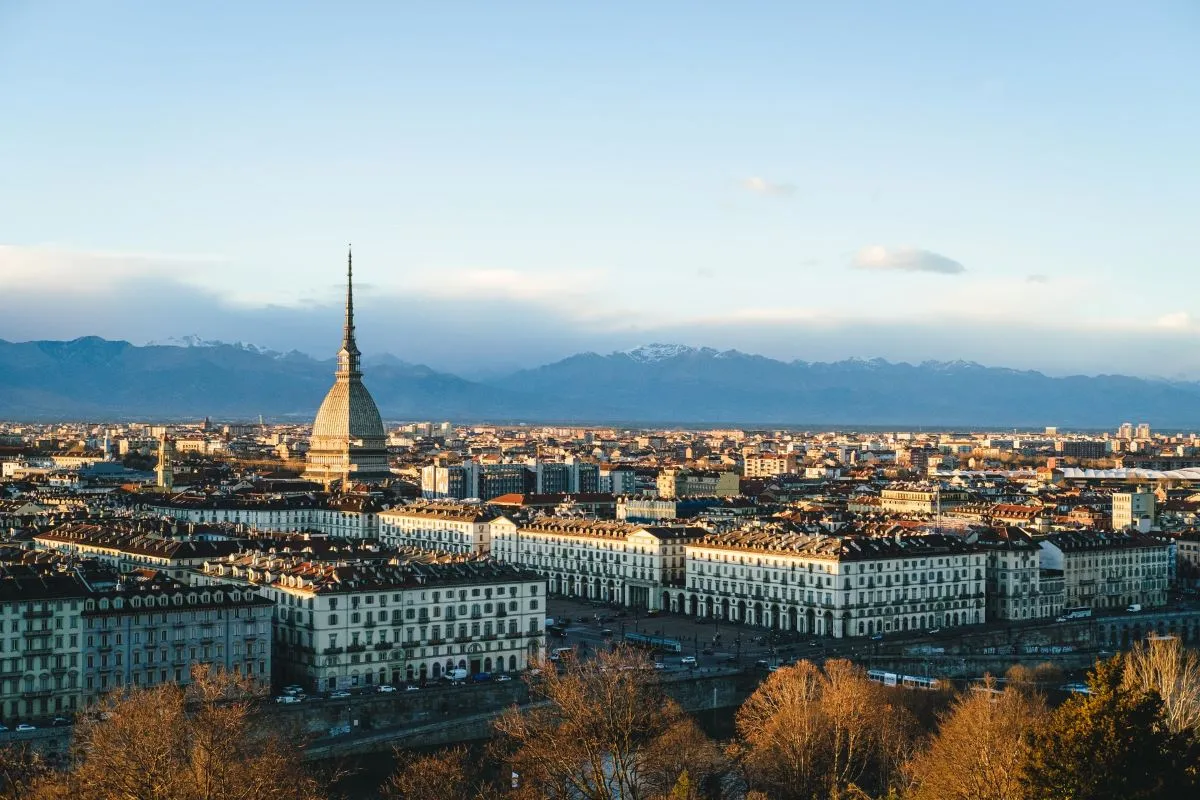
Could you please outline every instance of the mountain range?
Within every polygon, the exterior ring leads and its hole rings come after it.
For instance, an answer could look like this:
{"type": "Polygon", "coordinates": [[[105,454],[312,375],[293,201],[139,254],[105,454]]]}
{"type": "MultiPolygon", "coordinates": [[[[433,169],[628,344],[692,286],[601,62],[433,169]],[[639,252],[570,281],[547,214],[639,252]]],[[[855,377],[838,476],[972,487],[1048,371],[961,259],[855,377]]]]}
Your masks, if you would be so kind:
{"type": "MultiPolygon", "coordinates": [[[[476,382],[386,355],[364,359],[364,379],[386,419],[430,418],[468,420],[761,424],[765,425],[1002,427],[1051,426],[1111,428],[1126,420],[1173,428],[1200,427],[1200,383],[1111,375],[1058,377],[961,361],[910,363],[854,359],[829,363],[779,360],[732,350],[654,344],[611,354],[581,353],[540,367],[476,382]]],[[[204,341],[194,337],[143,346],[88,336],[70,341],[0,342],[0,419],[252,418],[258,416],[304,420],[311,418],[332,382],[335,360],[319,360],[298,352],[280,353],[249,345],[204,341]]]]}

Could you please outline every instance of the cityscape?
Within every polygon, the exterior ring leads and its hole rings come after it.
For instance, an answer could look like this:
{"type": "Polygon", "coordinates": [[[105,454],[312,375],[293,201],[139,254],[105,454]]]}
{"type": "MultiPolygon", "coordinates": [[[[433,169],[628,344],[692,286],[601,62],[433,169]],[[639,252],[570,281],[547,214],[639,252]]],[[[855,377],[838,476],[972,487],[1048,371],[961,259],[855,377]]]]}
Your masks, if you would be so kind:
{"type": "Polygon", "coordinates": [[[1192,6],[795,4],[423,7],[381,3],[188,6],[117,1],[109,9],[0,3],[0,108],[0,150],[17,154],[0,185],[0,648],[0,800],[1169,800],[1200,797],[1200,376],[1195,271],[1199,17],[1192,6]]]}

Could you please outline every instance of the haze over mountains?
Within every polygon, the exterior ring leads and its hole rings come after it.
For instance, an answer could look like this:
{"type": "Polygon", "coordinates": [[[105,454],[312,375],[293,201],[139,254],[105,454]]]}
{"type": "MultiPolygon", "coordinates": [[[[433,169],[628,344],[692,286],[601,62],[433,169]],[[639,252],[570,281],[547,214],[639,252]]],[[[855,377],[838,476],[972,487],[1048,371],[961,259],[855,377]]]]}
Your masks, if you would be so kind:
{"type": "MultiPolygon", "coordinates": [[[[542,366],[483,381],[472,381],[385,355],[365,359],[365,381],[386,419],[443,418],[458,420],[497,420],[811,425],[1036,426],[1113,427],[1127,419],[1170,427],[1200,427],[1200,383],[1115,376],[1049,377],[1038,372],[989,367],[962,361],[913,364],[854,359],[830,363],[786,362],[735,351],[656,344],[610,354],[582,353],[542,366]]],[[[238,417],[311,418],[332,381],[334,360],[317,360],[299,352],[279,353],[250,345],[203,341],[193,337],[145,346],[87,336],[73,341],[0,342],[0,418],[23,419],[238,417]]]]}

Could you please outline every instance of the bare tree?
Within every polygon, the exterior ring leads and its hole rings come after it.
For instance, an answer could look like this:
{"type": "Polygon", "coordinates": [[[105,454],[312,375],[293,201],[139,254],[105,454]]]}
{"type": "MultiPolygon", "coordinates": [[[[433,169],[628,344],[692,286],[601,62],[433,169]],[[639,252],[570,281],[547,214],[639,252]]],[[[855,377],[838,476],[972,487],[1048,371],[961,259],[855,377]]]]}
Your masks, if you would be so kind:
{"type": "Polygon", "coordinates": [[[1125,687],[1144,692],[1154,691],[1162,702],[1160,715],[1168,730],[1175,734],[1189,729],[1200,736],[1200,657],[1195,650],[1185,649],[1176,637],[1141,641],[1126,655],[1123,682],[1125,687]]]}
{"type": "Polygon", "coordinates": [[[399,749],[396,753],[398,768],[384,786],[384,796],[392,800],[444,800],[449,797],[458,800],[486,800],[499,796],[497,790],[483,779],[478,763],[473,761],[471,752],[466,747],[453,747],[425,755],[416,755],[399,749]]]}
{"type": "Polygon", "coordinates": [[[0,800],[23,800],[32,796],[34,787],[50,774],[51,768],[40,753],[26,744],[10,745],[0,748],[0,800]]]}
{"type": "Polygon", "coordinates": [[[185,689],[173,684],[133,691],[109,701],[78,725],[75,732],[75,767],[40,784],[38,797],[69,797],[73,800],[235,800],[295,798],[317,800],[325,795],[320,785],[301,767],[298,743],[285,741],[257,723],[258,718],[252,713],[256,699],[256,689],[235,676],[197,671],[192,684],[185,689]]]}
{"type": "Polygon", "coordinates": [[[769,796],[783,800],[817,797],[839,798],[861,794],[862,789],[883,791],[891,782],[908,749],[913,726],[908,711],[893,701],[887,689],[866,679],[864,671],[845,660],[831,660],[822,669],[807,661],[774,672],[737,713],[737,727],[742,741],[735,749],[750,788],[765,791],[769,796]]]}
{"type": "Polygon", "coordinates": [[[927,748],[913,758],[905,767],[911,783],[909,796],[913,800],[1020,800],[1025,796],[1021,778],[1030,752],[1032,736],[1047,713],[1042,695],[1011,685],[1001,693],[990,678],[983,686],[962,696],[942,718],[939,729],[927,748]]]}
{"type": "Polygon", "coordinates": [[[570,661],[561,671],[548,669],[530,680],[531,695],[545,702],[530,709],[511,709],[496,722],[501,758],[518,774],[518,788],[509,796],[577,800],[641,800],[650,796],[665,781],[678,782],[679,776],[666,777],[670,766],[661,746],[655,744],[663,737],[693,740],[696,732],[681,727],[684,717],[679,707],[664,696],[650,661],[643,655],[623,647],[611,652],[599,652],[589,661],[570,661]]]}

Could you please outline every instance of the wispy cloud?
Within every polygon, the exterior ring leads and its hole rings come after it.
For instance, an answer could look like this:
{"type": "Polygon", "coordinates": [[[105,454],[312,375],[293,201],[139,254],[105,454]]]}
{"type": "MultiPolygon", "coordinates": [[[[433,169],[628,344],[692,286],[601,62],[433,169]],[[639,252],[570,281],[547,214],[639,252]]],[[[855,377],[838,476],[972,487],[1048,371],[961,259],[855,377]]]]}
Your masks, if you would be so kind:
{"type": "Polygon", "coordinates": [[[439,270],[416,280],[404,290],[430,297],[445,299],[501,299],[540,303],[577,299],[588,296],[599,291],[604,274],[601,270],[528,271],[509,269],[472,269],[439,270]]]}
{"type": "Polygon", "coordinates": [[[1028,283],[1041,284],[1045,284],[1049,283],[1049,276],[1042,274],[1031,274],[1026,276],[1025,281],[1028,283]]]}
{"type": "Polygon", "coordinates": [[[1194,328],[1194,322],[1189,314],[1183,311],[1178,311],[1161,316],[1154,321],[1157,327],[1175,330],[1186,330],[1194,328]]]}
{"type": "Polygon", "coordinates": [[[793,184],[774,182],[759,176],[752,176],[743,179],[740,183],[743,188],[753,193],[765,196],[784,197],[795,194],[796,188],[793,184]]]}
{"type": "Polygon", "coordinates": [[[875,245],[863,248],[855,256],[852,263],[855,268],[871,270],[892,271],[923,272],[942,274],[959,274],[966,271],[965,267],[959,262],[935,252],[913,247],[890,247],[875,245]]]}
{"type": "Polygon", "coordinates": [[[118,283],[134,278],[177,273],[190,273],[205,265],[224,263],[227,259],[213,255],[87,250],[53,246],[34,246],[0,245],[0,288],[9,289],[51,287],[62,293],[93,294],[109,290],[118,283]]]}

